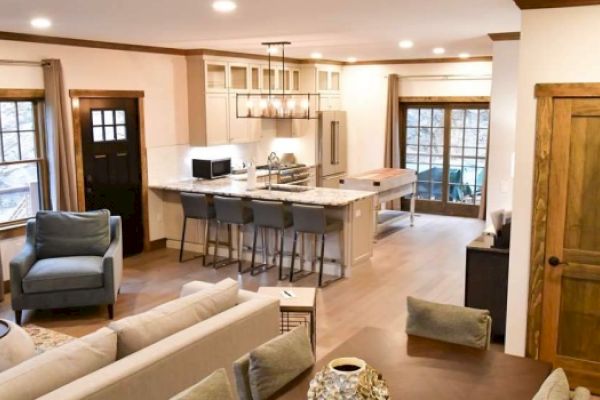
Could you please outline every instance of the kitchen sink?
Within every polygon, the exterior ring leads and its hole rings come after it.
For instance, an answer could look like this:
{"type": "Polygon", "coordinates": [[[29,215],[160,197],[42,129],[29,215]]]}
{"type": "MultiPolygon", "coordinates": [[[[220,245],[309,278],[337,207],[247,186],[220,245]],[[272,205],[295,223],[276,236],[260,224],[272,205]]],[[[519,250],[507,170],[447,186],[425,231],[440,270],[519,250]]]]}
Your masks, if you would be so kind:
{"type": "MultiPolygon", "coordinates": [[[[283,185],[275,184],[271,186],[271,190],[275,191],[290,192],[305,192],[313,189],[311,187],[294,185],[283,185]]],[[[269,190],[267,186],[264,190],[269,190]]]]}

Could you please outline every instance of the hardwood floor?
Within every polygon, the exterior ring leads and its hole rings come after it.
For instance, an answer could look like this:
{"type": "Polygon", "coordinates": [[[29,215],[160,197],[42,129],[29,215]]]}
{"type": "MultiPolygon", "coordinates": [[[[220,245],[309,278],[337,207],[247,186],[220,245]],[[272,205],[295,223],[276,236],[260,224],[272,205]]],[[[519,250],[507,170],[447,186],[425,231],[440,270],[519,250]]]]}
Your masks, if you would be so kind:
{"type": "MultiPolygon", "coordinates": [[[[415,227],[411,228],[402,221],[396,228],[381,235],[375,246],[374,257],[368,262],[354,269],[351,277],[334,283],[318,292],[317,356],[321,356],[365,326],[371,326],[394,330],[404,330],[406,314],[405,299],[407,295],[413,295],[435,301],[462,304],[464,295],[465,245],[479,235],[483,227],[483,222],[473,219],[422,215],[416,218],[415,227]]],[[[278,283],[275,269],[253,278],[248,273],[238,278],[235,264],[219,270],[201,267],[199,259],[179,264],[177,251],[172,249],[160,249],[126,259],[122,289],[115,308],[115,319],[141,312],[177,297],[182,284],[192,280],[199,280],[215,282],[227,277],[238,279],[244,289],[255,290],[260,286],[272,286],[278,283]]],[[[91,307],[82,309],[24,312],[24,323],[31,323],[75,336],[81,336],[109,323],[106,307],[91,307]]],[[[4,302],[0,304],[0,318],[14,319],[10,304],[10,296],[7,295],[4,302]]],[[[315,284],[316,275],[297,282],[296,286],[310,286],[315,284]]]]}

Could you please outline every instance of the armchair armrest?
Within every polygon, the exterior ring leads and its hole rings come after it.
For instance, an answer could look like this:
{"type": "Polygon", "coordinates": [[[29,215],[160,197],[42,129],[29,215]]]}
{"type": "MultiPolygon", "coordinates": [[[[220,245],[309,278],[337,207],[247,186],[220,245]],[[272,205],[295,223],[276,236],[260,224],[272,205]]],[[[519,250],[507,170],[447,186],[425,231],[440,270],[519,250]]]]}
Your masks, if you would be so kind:
{"type": "Polygon", "coordinates": [[[115,300],[121,284],[123,264],[122,247],[122,237],[121,218],[118,216],[110,216],[111,242],[103,258],[104,283],[106,288],[111,290],[114,294],[115,300]]]}
{"type": "Polygon", "coordinates": [[[35,220],[31,220],[27,222],[25,243],[22,249],[10,262],[10,270],[11,292],[14,294],[22,294],[22,288],[21,283],[23,279],[37,260],[35,244],[35,220]]]}

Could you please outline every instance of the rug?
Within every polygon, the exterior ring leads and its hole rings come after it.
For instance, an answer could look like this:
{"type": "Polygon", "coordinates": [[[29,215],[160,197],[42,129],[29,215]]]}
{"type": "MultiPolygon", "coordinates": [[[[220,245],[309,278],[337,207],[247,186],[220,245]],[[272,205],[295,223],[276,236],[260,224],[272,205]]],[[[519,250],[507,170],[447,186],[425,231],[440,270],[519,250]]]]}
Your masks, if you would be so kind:
{"type": "Polygon", "coordinates": [[[26,324],[23,328],[31,337],[35,345],[36,354],[40,354],[66,343],[74,339],[74,337],[49,329],[32,324],[26,324]]]}

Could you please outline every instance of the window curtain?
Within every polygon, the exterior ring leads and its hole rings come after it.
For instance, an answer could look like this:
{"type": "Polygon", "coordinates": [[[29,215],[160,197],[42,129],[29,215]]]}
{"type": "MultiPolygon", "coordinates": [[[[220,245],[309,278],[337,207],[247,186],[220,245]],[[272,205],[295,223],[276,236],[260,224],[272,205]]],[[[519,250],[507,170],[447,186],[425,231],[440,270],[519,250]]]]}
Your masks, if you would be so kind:
{"type": "MultiPolygon", "coordinates": [[[[400,128],[399,91],[399,75],[391,73],[388,77],[387,117],[386,115],[384,162],[384,167],[389,168],[401,168],[400,128]]],[[[391,209],[400,209],[400,201],[396,200],[386,204],[386,208],[391,209]]]]}
{"type": "Polygon", "coordinates": [[[69,129],[67,108],[68,104],[65,93],[62,66],[60,60],[54,59],[49,59],[42,62],[44,79],[45,95],[45,125],[49,178],[50,203],[53,210],[70,211],[77,211],[77,199],[75,165],[72,137],[69,129]]]}

